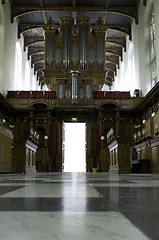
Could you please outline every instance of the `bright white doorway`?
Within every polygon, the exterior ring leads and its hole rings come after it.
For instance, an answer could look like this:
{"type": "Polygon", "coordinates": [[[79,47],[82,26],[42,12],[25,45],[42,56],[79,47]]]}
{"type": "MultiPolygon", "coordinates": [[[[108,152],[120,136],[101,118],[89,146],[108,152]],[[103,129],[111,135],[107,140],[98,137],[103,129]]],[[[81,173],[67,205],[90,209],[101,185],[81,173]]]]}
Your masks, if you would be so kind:
{"type": "Polygon", "coordinates": [[[63,141],[64,147],[64,172],[86,172],[86,153],[85,149],[86,145],[86,124],[84,123],[64,123],[64,132],[65,130],[64,137],[64,143],[63,141]]]}

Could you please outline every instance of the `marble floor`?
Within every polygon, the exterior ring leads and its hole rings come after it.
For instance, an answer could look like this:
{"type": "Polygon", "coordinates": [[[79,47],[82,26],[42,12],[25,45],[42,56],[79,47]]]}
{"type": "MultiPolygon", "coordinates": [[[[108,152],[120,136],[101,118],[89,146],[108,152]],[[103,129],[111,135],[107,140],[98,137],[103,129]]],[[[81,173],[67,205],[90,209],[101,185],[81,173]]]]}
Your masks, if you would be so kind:
{"type": "Polygon", "coordinates": [[[31,176],[16,174],[0,174],[0,240],[66,240],[70,239],[81,240],[130,240],[148,240],[146,239],[159,240],[159,174],[137,174],[121,175],[105,173],[39,173],[31,176]]]}

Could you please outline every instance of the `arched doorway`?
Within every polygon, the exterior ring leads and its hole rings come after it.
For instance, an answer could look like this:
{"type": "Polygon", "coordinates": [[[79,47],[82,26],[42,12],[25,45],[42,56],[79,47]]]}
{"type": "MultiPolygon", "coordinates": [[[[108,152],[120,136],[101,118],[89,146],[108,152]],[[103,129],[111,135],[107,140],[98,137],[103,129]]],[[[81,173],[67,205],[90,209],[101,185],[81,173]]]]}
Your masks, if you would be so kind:
{"type": "Polygon", "coordinates": [[[86,123],[82,122],[64,122],[63,125],[63,132],[64,130],[63,137],[63,171],[66,172],[86,172],[86,123]]]}

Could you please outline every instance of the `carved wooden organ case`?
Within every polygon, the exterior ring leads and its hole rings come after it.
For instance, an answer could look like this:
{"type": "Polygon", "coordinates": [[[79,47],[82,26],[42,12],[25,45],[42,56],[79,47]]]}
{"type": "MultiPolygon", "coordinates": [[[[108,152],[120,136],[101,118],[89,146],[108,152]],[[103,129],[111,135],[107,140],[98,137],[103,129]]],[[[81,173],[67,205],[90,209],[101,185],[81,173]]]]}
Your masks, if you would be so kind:
{"type": "Polygon", "coordinates": [[[59,103],[72,103],[87,103],[91,102],[92,94],[92,90],[98,90],[100,85],[104,83],[105,75],[105,35],[106,27],[100,18],[98,19],[96,24],[92,27],[90,26],[88,17],[79,17],[76,19],[67,16],[60,18],[60,26],[55,25],[52,19],[49,19],[46,25],[44,25],[45,37],[45,63],[44,72],[45,82],[50,88],[52,90],[57,92],[58,98],[59,103]]]}

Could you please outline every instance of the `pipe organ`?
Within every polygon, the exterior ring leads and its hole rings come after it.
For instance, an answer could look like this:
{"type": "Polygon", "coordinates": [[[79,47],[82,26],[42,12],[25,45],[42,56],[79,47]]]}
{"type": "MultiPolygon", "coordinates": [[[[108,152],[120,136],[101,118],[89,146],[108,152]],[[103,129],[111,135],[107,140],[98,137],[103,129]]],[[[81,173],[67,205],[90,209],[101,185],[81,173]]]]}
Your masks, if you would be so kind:
{"type": "Polygon", "coordinates": [[[96,24],[92,27],[89,23],[89,17],[78,17],[76,20],[72,17],[65,16],[60,18],[61,22],[60,26],[56,26],[56,25],[51,18],[47,21],[47,24],[43,27],[45,34],[45,66],[44,71],[45,83],[49,86],[50,90],[57,92],[59,103],[91,103],[92,90],[98,90],[100,85],[104,84],[105,76],[105,35],[106,27],[100,18],[98,19],[96,24]]]}

